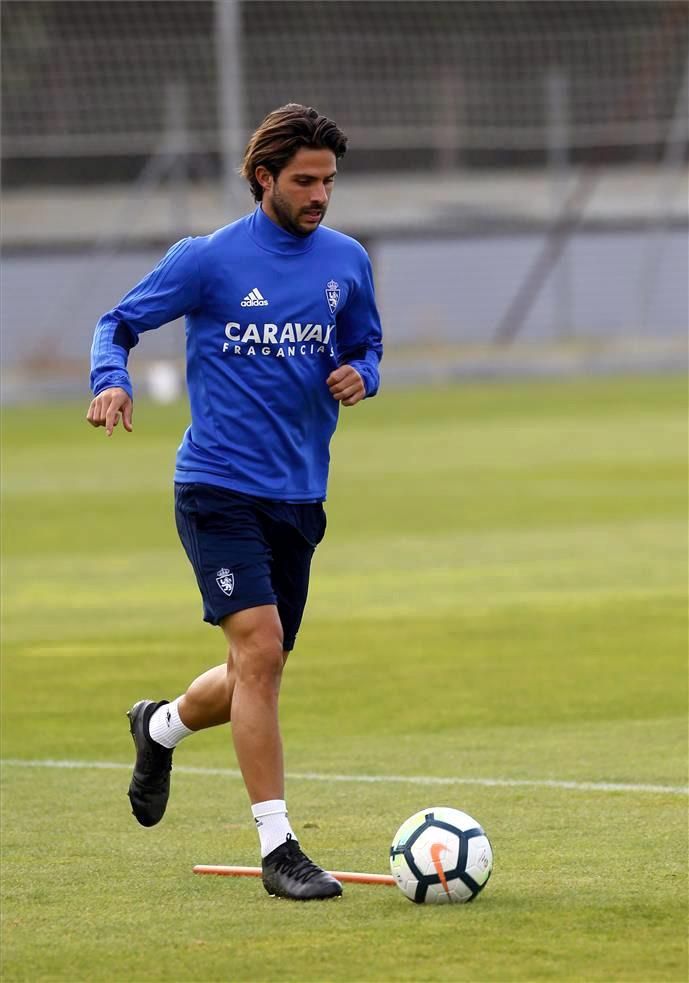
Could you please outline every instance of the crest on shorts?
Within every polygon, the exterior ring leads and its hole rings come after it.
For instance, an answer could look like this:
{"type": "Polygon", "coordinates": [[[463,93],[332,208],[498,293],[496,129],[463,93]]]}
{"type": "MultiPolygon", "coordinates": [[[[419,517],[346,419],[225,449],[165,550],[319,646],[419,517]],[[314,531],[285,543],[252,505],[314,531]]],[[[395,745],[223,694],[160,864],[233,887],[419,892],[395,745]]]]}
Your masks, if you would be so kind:
{"type": "Polygon", "coordinates": [[[340,299],[340,288],[338,283],[332,279],[328,281],[325,289],[326,297],[331,314],[334,315],[340,299]]]}
{"type": "Polygon", "coordinates": [[[235,583],[234,574],[226,568],[222,568],[216,572],[216,582],[225,595],[229,597],[232,595],[235,583]]]}

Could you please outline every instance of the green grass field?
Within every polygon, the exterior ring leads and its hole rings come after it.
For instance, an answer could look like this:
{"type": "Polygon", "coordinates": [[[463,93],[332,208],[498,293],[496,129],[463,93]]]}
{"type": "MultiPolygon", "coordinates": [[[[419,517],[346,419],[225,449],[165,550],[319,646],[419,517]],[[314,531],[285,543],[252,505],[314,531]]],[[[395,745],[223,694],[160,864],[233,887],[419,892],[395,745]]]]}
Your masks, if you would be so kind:
{"type": "Polygon", "coordinates": [[[453,805],[477,817],[491,837],[496,858],[493,879],[474,905],[415,907],[394,888],[349,886],[342,901],[307,905],[270,899],[258,882],[193,876],[193,863],[257,863],[257,840],[226,728],[193,736],[178,749],[169,814],[154,830],[137,827],[125,796],[133,754],[124,711],[141,696],[173,698],[196,673],[224,658],[220,634],[202,623],[195,582],[174,530],[170,477],[187,410],[138,404],[133,435],[118,430],[110,441],[83,422],[87,403],[4,410],[3,849],[3,980],[123,981],[686,980],[687,767],[686,728],[687,585],[686,380],[678,378],[468,386],[432,391],[391,391],[344,415],[334,444],[326,540],[316,556],[308,614],[284,681],[282,704],[291,820],[307,851],[327,867],[385,872],[391,835],[409,814],[428,805],[453,805]]]}

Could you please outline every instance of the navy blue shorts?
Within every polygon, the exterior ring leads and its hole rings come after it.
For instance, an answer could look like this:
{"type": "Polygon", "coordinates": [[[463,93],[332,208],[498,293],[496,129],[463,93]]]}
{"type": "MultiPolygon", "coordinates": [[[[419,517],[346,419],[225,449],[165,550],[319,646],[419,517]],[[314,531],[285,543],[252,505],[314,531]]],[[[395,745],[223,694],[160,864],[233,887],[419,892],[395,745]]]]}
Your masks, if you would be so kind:
{"type": "Polygon", "coordinates": [[[293,649],[307,598],[311,560],[316,546],[325,535],[326,519],[322,503],[288,503],[256,498],[216,486],[198,483],[175,483],[175,510],[178,533],[194,570],[203,601],[203,616],[205,621],[216,626],[227,616],[238,611],[262,605],[277,605],[284,634],[284,650],[293,649]]]}

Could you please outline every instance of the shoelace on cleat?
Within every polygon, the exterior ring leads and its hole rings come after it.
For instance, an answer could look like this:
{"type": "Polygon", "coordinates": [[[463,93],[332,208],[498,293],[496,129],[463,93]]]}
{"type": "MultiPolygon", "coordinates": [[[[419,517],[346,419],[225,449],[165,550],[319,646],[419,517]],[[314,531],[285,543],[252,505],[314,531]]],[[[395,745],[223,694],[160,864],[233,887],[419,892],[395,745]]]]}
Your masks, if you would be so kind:
{"type": "Polygon", "coordinates": [[[304,854],[291,834],[287,834],[284,854],[275,863],[275,870],[291,876],[302,883],[306,883],[311,879],[324,873],[322,869],[315,864],[304,854]]]}

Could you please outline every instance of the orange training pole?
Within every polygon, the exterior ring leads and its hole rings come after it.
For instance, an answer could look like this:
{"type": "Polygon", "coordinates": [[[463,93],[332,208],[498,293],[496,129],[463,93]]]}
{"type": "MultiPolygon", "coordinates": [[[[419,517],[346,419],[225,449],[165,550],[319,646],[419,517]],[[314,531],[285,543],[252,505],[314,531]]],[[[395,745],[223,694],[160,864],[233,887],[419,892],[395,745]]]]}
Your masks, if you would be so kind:
{"type": "MultiPolygon", "coordinates": [[[[260,877],[262,873],[261,867],[199,865],[193,866],[193,873],[198,874],[211,874],[221,876],[248,877],[260,877]]],[[[381,884],[393,886],[397,883],[392,875],[354,872],[330,871],[331,875],[343,883],[381,884]]]]}

